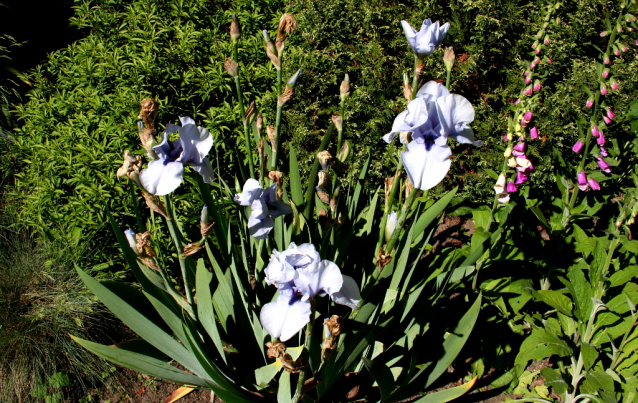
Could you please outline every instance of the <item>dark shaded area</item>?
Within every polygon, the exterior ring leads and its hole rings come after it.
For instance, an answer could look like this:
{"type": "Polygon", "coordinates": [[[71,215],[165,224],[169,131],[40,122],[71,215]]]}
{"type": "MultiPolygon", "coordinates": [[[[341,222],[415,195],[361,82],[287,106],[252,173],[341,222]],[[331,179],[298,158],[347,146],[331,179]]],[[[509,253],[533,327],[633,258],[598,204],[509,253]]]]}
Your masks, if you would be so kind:
{"type": "Polygon", "coordinates": [[[48,53],[66,46],[84,36],[80,31],[69,26],[69,20],[73,13],[73,0],[2,0],[0,7],[0,13],[2,17],[2,26],[0,34],[6,34],[12,36],[18,43],[23,42],[22,46],[13,49],[11,55],[12,60],[8,63],[10,67],[23,71],[34,67],[45,60],[48,53]]]}

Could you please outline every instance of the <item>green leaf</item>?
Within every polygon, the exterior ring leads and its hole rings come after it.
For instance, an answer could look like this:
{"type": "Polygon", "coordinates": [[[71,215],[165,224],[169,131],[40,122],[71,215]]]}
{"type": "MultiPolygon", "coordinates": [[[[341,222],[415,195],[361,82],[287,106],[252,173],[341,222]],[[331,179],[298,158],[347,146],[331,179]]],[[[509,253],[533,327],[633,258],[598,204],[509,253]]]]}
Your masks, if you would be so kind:
{"type": "Polygon", "coordinates": [[[414,225],[414,239],[417,239],[420,235],[442,212],[447,206],[451,201],[459,187],[455,187],[435,203],[428,209],[424,211],[414,225]]]}
{"type": "Polygon", "coordinates": [[[270,382],[276,375],[282,367],[281,360],[279,359],[274,362],[268,365],[259,368],[255,370],[255,374],[256,384],[261,388],[267,387],[270,382]]]}
{"type": "Polygon", "coordinates": [[[567,356],[572,354],[572,350],[566,342],[554,334],[542,328],[535,328],[532,332],[521,344],[520,350],[515,360],[515,365],[525,365],[530,360],[540,360],[553,356],[551,355],[567,356]]]}
{"type": "Polygon", "coordinates": [[[290,147],[289,154],[290,184],[292,201],[294,202],[296,206],[300,206],[304,203],[302,185],[300,175],[296,154],[293,147],[290,147]]]}
{"type": "Polygon", "coordinates": [[[193,385],[203,387],[207,386],[203,380],[196,376],[185,372],[165,362],[144,354],[140,354],[135,352],[115,347],[106,346],[85,340],[78,337],[69,336],[75,341],[91,352],[102,358],[121,366],[155,377],[180,384],[193,385]]]}
{"type": "Polygon", "coordinates": [[[583,359],[584,367],[586,371],[592,368],[594,364],[597,359],[599,354],[596,348],[590,344],[584,342],[581,346],[581,352],[583,359]]]}
{"type": "Polygon", "coordinates": [[[610,287],[616,287],[622,285],[626,283],[633,278],[638,277],[638,266],[630,266],[622,268],[614,273],[610,278],[610,287]]]}
{"type": "Polygon", "coordinates": [[[568,384],[563,378],[560,371],[552,368],[544,367],[546,368],[541,369],[541,374],[545,379],[545,385],[552,388],[556,394],[561,395],[568,390],[568,384]]]}
{"type": "Polygon", "coordinates": [[[480,293],[473,304],[460,320],[455,328],[443,342],[443,348],[444,354],[436,363],[434,367],[431,371],[425,384],[426,389],[435,381],[447,370],[463,347],[469,336],[476,322],[480,309],[482,296],[480,293]]]}
{"type": "Polygon", "coordinates": [[[277,395],[277,403],[292,403],[290,373],[286,371],[282,371],[282,372],[279,378],[279,385],[277,395]]]}
{"type": "Polygon", "coordinates": [[[564,281],[564,279],[560,279],[570,291],[573,297],[576,307],[576,316],[584,323],[588,322],[593,306],[592,302],[593,292],[591,286],[584,273],[578,266],[573,266],[569,269],[568,274],[569,281],[564,281]]]}
{"type": "Polygon", "coordinates": [[[379,361],[363,358],[363,363],[374,379],[379,387],[381,394],[381,399],[382,401],[391,393],[394,388],[394,377],[391,371],[385,363],[379,361]]]}
{"type": "Polygon", "coordinates": [[[540,291],[536,291],[533,293],[536,298],[541,301],[544,302],[560,312],[565,315],[570,316],[572,315],[572,303],[570,299],[566,296],[557,291],[549,290],[542,290],[540,291]]]}
{"type": "Polygon", "coordinates": [[[477,378],[475,377],[470,381],[462,385],[442,390],[437,392],[431,393],[415,401],[414,403],[444,403],[455,399],[461,396],[471,390],[477,378]]]}
{"type": "Polygon", "coordinates": [[[222,359],[226,362],[226,358],[223,348],[223,344],[221,340],[215,319],[213,308],[212,297],[210,291],[210,285],[213,275],[206,268],[202,259],[199,259],[197,263],[196,280],[196,287],[197,307],[198,319],[212,340],[222,359]]]}

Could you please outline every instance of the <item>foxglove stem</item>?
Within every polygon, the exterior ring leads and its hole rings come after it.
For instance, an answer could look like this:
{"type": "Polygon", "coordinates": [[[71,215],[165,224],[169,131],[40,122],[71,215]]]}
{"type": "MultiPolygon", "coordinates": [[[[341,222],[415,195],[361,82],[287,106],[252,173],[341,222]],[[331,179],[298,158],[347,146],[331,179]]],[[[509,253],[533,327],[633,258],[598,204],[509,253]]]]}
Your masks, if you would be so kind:
{"type": "MultiPolygon", "coordinates": [[[[304,349],[302,353],[302,357],[303,361],[308,361],[309,353],[311,349],[313,325],[315,320],[315,302],[314,298],[309,299],[311,306],[311,310],[310,321],[306,324],[305,334],[304,349]]],[[[309,364],[306,364],[306,369],[301,372],[299,376],[295,392],[292,399],[292,403],[298,403],[302,400],[303,396],[303,390],[305,381],[307,377],[307,373],[311,370],[309,364]]]]}

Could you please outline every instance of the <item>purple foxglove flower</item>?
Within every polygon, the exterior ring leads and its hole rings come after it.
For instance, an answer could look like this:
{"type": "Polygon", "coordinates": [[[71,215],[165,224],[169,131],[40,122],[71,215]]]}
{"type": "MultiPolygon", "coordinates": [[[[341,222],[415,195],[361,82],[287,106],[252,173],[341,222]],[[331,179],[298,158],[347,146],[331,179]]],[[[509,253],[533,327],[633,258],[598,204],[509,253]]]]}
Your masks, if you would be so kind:
{"type": "Polygon", "coordinates": [[[529,75],[528,77],[525,78],[524,82],[527,86],[528,83],[529,85],[532,79],[529,75]]]}
{"type": "Polygon", "coordinates": [[[503,135],[503,140],[504,142],[508,142],[509,140],[508,141],[508,137],[507,133],[503,135]]]}
{"type": "Polygon", "coordinates": [[[607,87],[605,84],[602,84],[600,90],[601,95],[607,95],[608,92],[607,87]]]}
{"type": "Polygon", "coordinates": [[[608,155],[608,153],[604,147],[600,146],[599,149],[600,147],[600,154],[605,157],[609,156],[608,155]]]}
{"type": "Polygon", "coordinates": [[[539,138],[538,131],[537,127],[533,127],[530,131],[530,139],[532,139],[533,140],[539,138]]]}
{"type": "Polygon", "coordinates": [[[532,120],[533,115],[531,111],[527,111],[524,115],[523,119],[524,118],[528,123],[532,120]]]}
{"type": "Polygon", "coordinates": [[[541,84],[539,80],[536,80],[533,87],[533,91],[537,92],[540,91],[541,87],[541,84]]]}
{"type": "Polygon", "coordinates": [[[611,171],[610,166],[609,164],[605,162],[603,158],[598,158],[597,161],[597,163],[601,170],[607,173],[610,173],[611,171]]]}
{"type": "Polygon", "coordinates": [[[635,40],[635,45],[638,46],[638,39],[635,40]]]}
{"type": "Polygon", "coordinates": [[[612,90],[618,90],[619,86],[617,82],[618,81],[612,80],[611,82],[611,86],[612,90]]]}
{"type": "Polygon", "coordinates": [[[598,128],[597,125],[593,125],[591,131],[593,137],[598,137],[600,133],[598,128]]]}
{"type": "Polygon", "coordinates": [[[519,171],[517,173],[515,184],[518,185],[522,184],[528,181],[529,180],[529,176],[526,173],[519,171]]]}
{"type": "Polygon", "coordinates": [[[600,186],[597,181],[594,180],[596,179],[590,178],[588,179],[588,183],[592,190],[596,191],[600,190],[600,186]]]}
{"type": "Polygon", "coordinates": [[[505,192],[506,177],[502,172],[498,177],[497,181],[494,186],[494,190],[497,195],[499,195],[505,192]]]}
{"type": "Polygon", "coordinates": [[[507,184],[506,190],[508,193],[512,193],[517,191],[517,187],[516,186],[513,182],[509,181],[507,184]]]}
{"type": "Polygon", "coordinates": [[[184,169],[184,165],[189,165],[201,175],[206,183],[212,184],[213,170],[207,156],[213,144],[213,137],[207,129],[196,126],[195,121],[189,117],[180,117],[182,126],[168,124],[164,133],[162,142],[152,148],[159,158],[148,163],[148,168],[140,171],[140,180],[145,190],[154,195],[166,195],[175,190],[182,182],[184,169]],[[177,131],[181,133],[178,141],[168,141],[168,135],[177,131]]]}
{"type": "Polygon", "coordinates": [[[607,117],[610,119],[614,119],[615,118],[615,114],[613,112],[610,108],[607,108],[606,113],[607,113],[607,117]]]}
{"type": "Polygon", "coordinates": [[[513,148],[512,153],[515,157],[522,157],[526,154],[524,152],[525,147],[525,143],[524,142],[516,144],[513,148]]]}
{"type": "Polygon", "coordinates": [[[593,99],[589,98],[586,102],[586,105],[584,105],[588,108],[591,108],[593,105],[593,99]]]}
{"type": "Polygon", "coordinates": [[[520,125],[524,127],[526,127],[528,123],[524,118],[521,118],[520,125]]]}
{"type": "Polygon", "coordinates": [[[605,138],[604,134],[602,130],[600,130],[599,133],[599,137],[597,139],[597,143],[599,146],[603,146],[605,143],[605,138]]]}
{"type": "Polygon", "coordinates": [[[292,208],[284,202],[277,199],[276,195],[277,185],[274,184],[263,190],[256,179],[248,179],[243,187],[243,192],[235,195],[234,201],[243,206],[251,206],[251,214],[248,221],[248,227],[250,235],[258,239],[265,239],[274,226],[274,218],[286,214],[292,213],[292,208]]]}
{"type": "Polygon", "coordinates": [[[442,42],[450,27],[449,22],[442,25],[437,21],[433,24],[430,19],[425,19],[418,33],[407,21],[401,21],[406,37],[410,46],[417,55],[417,56],[421,57],[432,54],[435,50],[442,42]]]}
{"type": "Polygon", "coordinates": [[[602,73],[602,77],[605,78],[607,78],[609,74],[610,70],[609,68],[605,68],[602,73]]]}
{"type": "Polygon", "coordinates": [[[609,125],[612,121],[607,116],[603,116],[603,121],[604,119],[605,124],[609,125]]]}
{"type": "Polygon", "coordinates": [[[572,148],[573,151],[577,153],[580,153],[584,145],[582,141],[579,139],[574,145],[572,148]]]}
{"type": "Polygon", "coordinates": [[[279,252],[275,250],[265,271],[267,283],[276,286],[279,292],[277,300],[264,305],[260,313],[260,318],[263,328],[273,337],[279,338],[283,341],[287,341],[300,331],[310,320],[311,308],[310,298],[329,295],[335,303],[345,305],[353,309],[357,309],[360,302],[360,289],[352,277],[342,275],[337,265],[327,260],[321,260],[314,246],[308,243],[298,246],[292,242],[286,251],[279,252]]]}
{"type": "Polygon", "coordinates": [[[577,174],[577,180],[579,189],[583,191],[587,189],[588,188],[587,177],[584,171],[582,171],[577,174]]]}

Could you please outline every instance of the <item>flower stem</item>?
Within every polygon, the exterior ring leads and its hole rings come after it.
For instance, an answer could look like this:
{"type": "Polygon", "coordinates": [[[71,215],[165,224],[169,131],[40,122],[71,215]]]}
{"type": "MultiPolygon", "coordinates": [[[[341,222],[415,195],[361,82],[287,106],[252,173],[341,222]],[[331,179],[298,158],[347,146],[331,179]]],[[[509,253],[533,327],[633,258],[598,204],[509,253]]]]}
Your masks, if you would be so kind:
{"type": "Polygon", "coordinates": [[[386,249],[387,254],[392,252],[397,241],[402,228],[404,224],[411,209],[419,189],[414,186],[411,190],[407,199],[403,206],[394,231],[390,239],[387,244],[386,249]]]}
{"type": "Polygon", "coordinates": [[[446,87],[449,91],[450,86],[451,76],[451,69],[449,69],[447,70],[446,83],[446,87]]]}
{"type": "Polygon", "coordinates": [[[342,144],[343,125],[345,121],[344,115],[345,107],[345,100],[343,97],[340,103],[340,107],[341,109],[340,114],[342,122],[342,127],[339,129],[338,127],[338,139],[336,152],[337,154],[340,152],[342,144]]]}
{"type": "Polygon", "coordinates": [[[292,399],[292,403],[298,403],[302,400],[303,396],[303,390],[305,382],[307,375],[310,371],[309,355],[312,343],[312,335],[313,327],[315,316],[315,303],[314,299],[310,299],[311,305],[311,311],[310,320],[306,326],[305,331],[305,337],[304,348],[303,353],[304,361],[306,361],[306,369],[300,372],[295,393],[292,399]]]}
{"type": "MultiPolygon", "coordinates": [[[[170,197],[167,195],[163,197],[168,217],[166,221],[169,228],[169,231],[176,247],[178,256],[180,256],[183,251],[184,244],[180,232],[176,225],[174,213],[170,197]]],[[[186,297],[189,304],[193,305],[193,298],[190,283],[190,274],[185,259],[181,257],[178,257],[182,273],[182,278],[183,278],[186,297]]]]}
{"type": "MultiPolygon", "coordinates": [[[[251,178],[255,177],[253,158],[252,147],[252,142],[250,137],[248,120],[246,118],[245,113],[245,109],[243,101],[243,94],[241,88],[239,75],[234,78],[238,101],[240,108],[241,117],[243,124],[244,132],[244,136],[246,143],[248,155],[249,170],[250,170],[249,174],[251,178]]],[[[238,43],[234,41],[233,46],[233,53],[234,61],[238,64],[238,43]]]]}
{"type": "Polygon", "coordinates": [[[133,206],[135,214],[138,227],[138,232],[142,233],[146,231],[146,228],[143,222],[137,201],[135,192],[136,188],[132,180],[129,180],[129,189],[131,198],[131,202],[133,206]]]}
{"type": "Polygon", "coordinates": [[[392,186],[387,200],[386,201],[381,222],[380,227],[377,243],[374,251],[375,257],[377,252],[383,245],[385,231],[385,227],[387,222],[387,218],[392,206],[392,203],[399,187],[399,176],[402,170],[403,166],[403,162],[401,158],[399,158],[399,161],[392,186]]]}

